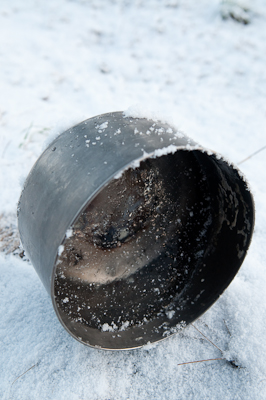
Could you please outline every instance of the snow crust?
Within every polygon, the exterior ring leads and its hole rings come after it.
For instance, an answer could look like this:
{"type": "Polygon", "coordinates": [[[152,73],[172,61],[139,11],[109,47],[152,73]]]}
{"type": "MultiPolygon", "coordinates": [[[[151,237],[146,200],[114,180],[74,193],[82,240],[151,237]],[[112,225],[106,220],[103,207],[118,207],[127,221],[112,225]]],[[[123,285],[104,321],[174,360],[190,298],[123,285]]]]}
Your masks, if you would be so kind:
{"type": "MultiPolygon", "coordinates": [[[[266,4],[263,0],[249,1],[248,24],[237,22],[226,8],[226,20],[221,14],[222,1],[192,0],[110,1],[106,0],[76,1],[56,0],[49,2],[2,0],[0,4],[0,205],[0,230],[3,216],[15,225],[17,204],[21,190],[20,177],[28,174],[52,131],[62,131],[90,117],[115,110],[127,110],[133,104],[144,104],[143,109],[159,110],[164,115],[170,115],[175,125],[204,147],[213,149],[236,164],[266,144],[266,74],[265,70],[266,4]]],[[[107,352],[86,347],[73,339],[59,323],[45,289],[31,264],[13,255],[0,254],[0,398],[4,400],[75,400],[196,399],[201,400],[266,399],[266,306],[266,290],[265,248],[266,220],[265,151],[241,163],[241,170],[250,182],[256,203],[256,227],[251,248],[237,276],[222,296],[194,325],[222,351],[213,346],[191,325],[156,344],[148,344],[141,349],[122,352],[107,352]],[[179,365],[186,362],[216,358],[221,360],[179,365]]],[[[131,109],[127,115],[138,115],[131,109]]]]}
{"type": "Polygon", "coordinates": [[[165,114],[158,110],[157,111],[151,110],[144,105],[140,103],[141,104],[136,104],[133,106],[128,107],[123,113],[125,117],[139,118],[143,118],[155,121],[159,121],[166,124],[173,125],[174,123],[173,118],[170,116],[165,114]]]}
{"type": "Polygon", "coordinates": [[[62,256],[60,255],[62,254],[64,250],[64,246],[62,245],[61,244],[58,248],[58,256],[62,256]]]}
{"type": "Polygon", "coordinates": [[[66,231],[66,237],[67,239],[71,237],[73,234],[73,230],[74,229],[70,228],[66,231]]]}

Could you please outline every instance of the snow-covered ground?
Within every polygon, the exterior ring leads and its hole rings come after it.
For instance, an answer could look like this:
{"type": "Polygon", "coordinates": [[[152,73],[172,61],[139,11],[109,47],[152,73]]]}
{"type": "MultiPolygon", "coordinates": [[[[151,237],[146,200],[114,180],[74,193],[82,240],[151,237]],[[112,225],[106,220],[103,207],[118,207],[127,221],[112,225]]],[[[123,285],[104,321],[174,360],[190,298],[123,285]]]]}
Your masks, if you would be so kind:
{"type": "MultiPolygon", "coordinates": [[[[76,0],[70,1],[0,0],[0,233],[4,226],[12,233],[16,222],[16,206],[24,179],[44,147],[49,136],[60,132],[83,120],[101,113],[124,110],[135,104],[168,117],[184,132],[205,147],[216,150],[236,164],[266,145],[266,4],[264,0],[253,0],[248,11],[238,6],[216,0],[76,0]]],[[[163,342],[136,350],[123,352],[103,351],[86,347],[71,338],[58,321],[49,298],[31,264],[11,254],[0,253],[0,399],[46,400],[187,399],[266,399],[266,279],[265,256],[266,220],[266,149],[239,165],[250,183],[256,203],[256,225],[252,245],[239,273],[219,300],[194,324],[163,342]],[[178,365],[186,362],[224,357],[220,351],[202,336],[195,327],[221,349],[228,360],[235,360],[235,365],[224,360],[178,365]]]]}

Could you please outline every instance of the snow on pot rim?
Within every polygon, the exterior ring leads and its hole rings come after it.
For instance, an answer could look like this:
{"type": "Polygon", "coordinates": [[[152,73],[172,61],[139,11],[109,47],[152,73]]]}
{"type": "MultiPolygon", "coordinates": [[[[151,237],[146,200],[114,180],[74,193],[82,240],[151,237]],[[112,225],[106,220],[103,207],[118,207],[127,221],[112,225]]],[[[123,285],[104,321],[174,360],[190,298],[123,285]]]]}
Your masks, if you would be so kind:
{"type": "Polygon", "coordinates": [[[237,169],[219,156],[204,149],[166,123],[146,119],[126,116],[120,111],[101,115],[82,122],[58,136],[48,147],[36,162],[27,179],[18,205],[18,221],[22,244],[52,299],[57,316],[68,332],[76,339],[87,345],[107,349],[129,349],[160,340],[174,333],[197,318],[213,304],[230,283],[242,264],[251,240],[254,223],[254,208],[253,199],[245,181],[237,169]]]}

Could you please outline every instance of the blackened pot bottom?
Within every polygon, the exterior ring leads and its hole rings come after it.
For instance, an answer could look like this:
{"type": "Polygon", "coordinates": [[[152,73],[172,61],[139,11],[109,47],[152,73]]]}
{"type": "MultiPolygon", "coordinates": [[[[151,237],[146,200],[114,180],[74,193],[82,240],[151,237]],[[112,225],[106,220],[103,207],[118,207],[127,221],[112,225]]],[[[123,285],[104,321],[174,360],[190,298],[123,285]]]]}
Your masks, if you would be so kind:
{"type": "MultiPolygon", "coordinates": [[[[56,263],[56,273],[54,287],[55,302],[58,314],[70,333],[85,344],[110,349],[133,348],[144,344],[162,339],[198,317],[216,298],[221,290],[219,283],[209,283],[206,275],[212,266],[207,260],[214,251],[215,242],[225,221],[229,222],[228,215],[221,216],[219,212],[220,203],[219,196],[223,183],[223,177],[212,182],[208,175],[221,175],[214,160],[198,151],[183,151],[154,158],[150,158],[141,162],[138,168],[126,170],[119,178],[113,180],[99,192],[78,217],[67,234],[56,263]]],[[[233,192],[233,188],[226,189],[233,192]]]]}

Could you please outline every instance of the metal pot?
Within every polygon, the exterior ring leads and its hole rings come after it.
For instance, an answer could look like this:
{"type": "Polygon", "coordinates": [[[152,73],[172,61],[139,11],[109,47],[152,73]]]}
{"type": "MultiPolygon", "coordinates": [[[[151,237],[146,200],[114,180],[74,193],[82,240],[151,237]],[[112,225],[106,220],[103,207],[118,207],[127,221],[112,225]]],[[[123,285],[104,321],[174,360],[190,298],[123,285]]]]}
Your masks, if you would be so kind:
{"type": "Polygon", "coordinates": [[[27,178],[18,206],[18,223],[22,244],[52,300],[55,311],[61,323],[74,338],[87,345],[108,349],[125,349],[134,348],[165,338],[196,319],[212,305],[234,278],[243,261],[250,243],[254,224],[254,208],[252,196],[239,171],[220,157],[203,149],[190,139],[165,123],[142,118],[126,117],[121,111],[101,115],[87,120],[66,131],[55,139],[38,159],[27,178]]]}

